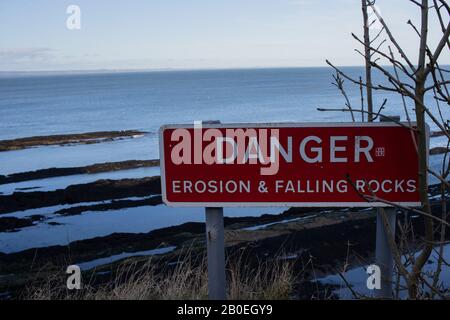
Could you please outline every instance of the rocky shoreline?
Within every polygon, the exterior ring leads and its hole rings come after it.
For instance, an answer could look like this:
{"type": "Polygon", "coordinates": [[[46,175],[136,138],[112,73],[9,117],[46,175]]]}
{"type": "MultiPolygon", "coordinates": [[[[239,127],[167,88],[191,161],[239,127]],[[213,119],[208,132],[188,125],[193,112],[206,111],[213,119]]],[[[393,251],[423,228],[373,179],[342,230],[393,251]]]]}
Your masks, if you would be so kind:
{"type": "MultiPolygon", "coordinates": [[[[230,255],[243,249],[247,250],[251,247],[252,261],[263,260],[273,256],[283,248],[289,254],[307,251],[312,245],[312,241],[318,245],[314,249],[321,261],[327,261],[328,267],[322,266],[322,270],[329,268],[339,256],[339,247],[344,247],[348,237],[355,240],[362,235],[363,242],[372,242],[366,233],[374,226],[374,216],[372,211],[352,212],[344,210],[327,210],[328,212],[308,219],[314,211],[318,214],[318,210],[308,210],[292,208],[279,215],[267,215],[260,217],[225,218],[226,233],[225,237],[227,252],[230,255]],[[264,228],[246,231],[247,227],[276,222],[280,222],[264,228]],[[334,256],[333,260],[327,260],[330,255],[334,256]],[[358,230],[358,236],[351,231],[358,230]]],[[[189,254],[196,255],[204,253],[205,247],[205,228],[204,223],[186,223],[181,225],[155,230],[148,233],[137,234],[117,233],[108,236],[72,242],[69,246],[57,246],[35,249],[30,249],[20,252],[8,254],[0,253],[0,274],[9,274],[8,280],[0,281],[0,292],[6,290],[19,292],[23,286],[34,278],[36,269],[42,273],[53,272],[64,269],[67,265],[85,262],[126,252],[136,252],[170,246],[175,246],[176,250],[161,257],[170,261],[176,261],[177,257],[181,252],[189,250],[189,254]]],[[[112,265],[99,266],[93,273],[98,273],[114,270],[114,266],[121,262],[117,262],[112,265]]],[[[361,244],[365,249],[368,255],[370,250],[369,245],[361,244]]],[[[136,261],[146,260],[146,257],[135,257],[136,261]]]]}
{"type": "MultiPolygon", "coordinates": [[[[355,265],[362,262],[353,258],[372,260],[375,237],[375,211],[371,209],[325,208],[290,208],[279,214],[265,214],[258,217],[226,217],[224,221],[226,229],[225,238],[227,255],[245,251],[249,258],[246,263],[255,264],[282,255],[286,260],[294,259],[299,270],[313,258],[315,266],[314,276],[330,274],[343,264],[350,249],[353,257],[350,263],[355,265]]],[[[154,258],[169,263],[175,263],[181,252],[188,250],[192,255],[205,254],[205,223],[189,222],[183,224],[142,233],[118,233],[72,242],[66,246],[58,245],[6,254],[0,252],[0,292],[10,292],[13,297],[17,297],[25,286],[39,277],[62,271],[69,264],[83,263],[125,253],[134,253],[174,246],[174,251],[154,258]]],[[[86,212],[104,212],[128,208],[162,205],[160,176],[114,180],[99,180],[89,183],[71,185],[64,189],[49,191],[33,191],[33,187],[26,186],[13,194],[0,195],[0,232],[12,232],[41,223],[47,223],[47,217],[80,215],[86,212]],[[71,205],[56,209],[48,215],[33,214],[25,217],[1,216],[26,210],[49,207],[60,205],[71,205]]],[[[108,162],[79,167],[52,168],[0,176],[0,184],[4,184],[83,174],[90,174],[159,166],[159,160],[129,160],[116,162],[108,162]]],[[[0,151],[16,150],[44,145],[87,144],[134,137],[146,133],[138,131],[122,131],[39,137],[0,141],[0,151]]],[[[111,277],[120,261],[116,261],[87,272],[88,276],[98,276],[103,272],[111,277]]],[[[398,216],[400,220],[406,216],[412,221],[417,236],[422,235],[422,217],[410,214],[398,216]]],[[[432,203],[433,214],[440,215],[440,200],[436,198],[432,203]]],[[[449,152],[446,147],[436,147],[429,151],[433,155],[449,152]]],[[[437,197],[440,192],[440,185],[430,186],[430,194],[437,197]]],[[[138,263],[147,261],[149,257],[137,256],[129,259],[138,263]]],[[[312,279],[311,270],[303,270],[307,279],[312,279]]],[[[445,133],[432,133],[432,137],[439,137],[445,133]]]]}
{"type": "MultiPolygon", "coordinates": [[[[375,210],[360,208],[290,208],[279,214],[268,214],[257,217],[224,218],[226,231],[225,238],[228,255],[244,251],[249,258],[245,263],[257,263],[281,254],[287,259],[294,259],[299,269],[313,256],[315,265],[314,276],[325,275],[335,272],[345,261],[348,249],[352,252],[352,261],[345,262],[357,265],[360,261],[353,260],[355,256],[370,261],[373,255],[375,236],[375,210]]],[[[166,263],[176,262],[179,254],[187,250],[193,255],[204,254],[205,246],[205,224],[192,222],[155,230],[146,233],[115,233],[105,236],[72,242],[65,246],[60,245],[22,251],[8,254],[0,253],[0,275],[9,275],[0,277],[0,292],[8,292],[16,298],[30,282],[35,281],[37,276],[42,277],[62,270],[70,264],[82,263],[121,254],[145,251],[168,247],[175,247],[175,251],[151,258],[166,263]]],[[[104,211],[122,208],[158,205],[162,203],[159,176],[141,179],[101,180],[90,184],[74,185],[60,191],[18,193],[0,197],[0,209],[2,213],[26,207],[45,207],[49,205],[110,200],[110,202],[75,206],[58,210],[52,215],[72,215],[81,214],[86,211],[104,211]],[[144,197],[141,199],[117,199],[121,197],[144,197]]],[[[0,217],[0,231],[12,231],[41,222],[46,218],[37,214],[26,218],[0,217]]],[[[95,270],[87,271],[89,277],[107,273],[111,278],[121,261],[109,264],[98,266],[95,270]]],[[[409,215],[418,237],[422,234],[422,217],[409,215]]],[[[433,213],[440,215],[440,199],[434,199],[432,204],[433,213]]],[[[149,257],[138,256],[127,259],[138,263],[147,261],[149,257]]],[[[438,184],[430,187],[430,194],[436,196],[441,192],[438,184]]],[[[313,276],[310,270],[302,270],[303,274],[309,282],[313,276]]],[[[105,276],[98,281],[108,281],[109,277],[105,276]]],[[[401,214],[399,220],[405,217],[401,214]]]]}
{"type": "Polygon", "coordinates": [[[59,135],[39,136],[30,137],[7,140],[0,140],[0,152],[18,150],[40,146],[46,146],[59,145],[59,146],[75,144],[89,144],[100,143],[120,139],[132,138],[146,134],[146,132],[135,130],[127,130],[125,131],[106,131],[59,135]]]}
{"type": "Polygon", "coordinates": [[[0,217],[0,232],[12,232],[21,229],[21,228],[33,226],[36,222],[41,221],[45,218],[41,215],[33,215],[31,216],[26,218],[8,217],[0,217]]]}
{"type": "Polygon", "coordinates": [[[441,154],[450,153],[450,149],[446,147],[435,147],[431,149],[430,150],[430,155],[437,155],[441,154]]]}
{"type": "MultiPolygon", "coordinates": [[[[286,259],[295,261],[296,266],[308,281],[320,276],[336,272],[346,263],[352,265],[373,259],[375,240],[375,211],[366,209],[309,209],[291,208],[278,215],[264,215],[260,217],[225,218],[225,238],[227,255],[231,256],[244,250],[247,264],[258,263],[280,255],[286,259]],[[305,270],[304,265],[313,257],[314,259],[314,270],[305,270]],[[351,255],[350,260],[346,259],[349,251],[351,255]]],[[[34,249],[8,254],[0,253],[0,273],[9,277],[0,280],[0,290],[19,294],[26,284],[36,280],[36,270],[39,270],[39,276],[62,271],[67,265],[81,263],[126,252],[136,252],[173,246],[177,249],[162,256],[155,256],[151,259],[162,259],[167,263],[176,263],[181,252],[188,252],[192,256],[204,254],[205,246],[205,223],[185,223],[180,225],[138,234],[124,233],[117,233],[107,236],[73,242],[66,246],[56,246],[34,249]]],[[[111,278],[121,261],[99,266],[87,272],[89,278],[108,273],[111,278]]],[[[423,233],[423,218],[409,215],[408,219],[412,222],[416,234],[419,238],[423,233]]],[[[144,263],[149,257],[138,256],[126,259],[137,263],[144,263]]],[[[440,214],[439,202],[434,200],[432,209],[435,215],[440,214]]],[[[405,219],[406,215],[399,215],[399,220],[405,219]]],[[[107,277],[101,281],[109,281],[107,277]]]]}
{"type": "Polygon", "coordinates": [[[450,132],[447,131],[447,133],[443,131],[434,131],[430,133],[430,136],[431,138],[436,137],[440,137],[445,135],[449,133],[450,133],[450,132]]]}
{"type": "Polygon", "coordinates": [[[161,195],[161,187],[160,176],[137,179],[107,180],[99,180],[92,183],[72,185],[64,189],[60,189],[46,192],[42,191],[20,192],[16,192],[10,195],[0,195],[0,214],[10,213],[14,212],[57,205],[72,204],[83,202],[91,202],[132,197],[143,197],[151,195],[161,195]]]}
{"type": "Polygon", "coordinates": [[[128,161],[110,162],[102,163],[79,167],[53,168],[11,174],[9,175],[0,175],[0,185],[5,184],[21,182],[42,179],[67,176],[83,174],[92,174],[125,170],[147,167],[156,167],[160,164],[159,160],[126,160],[128,161]]]}

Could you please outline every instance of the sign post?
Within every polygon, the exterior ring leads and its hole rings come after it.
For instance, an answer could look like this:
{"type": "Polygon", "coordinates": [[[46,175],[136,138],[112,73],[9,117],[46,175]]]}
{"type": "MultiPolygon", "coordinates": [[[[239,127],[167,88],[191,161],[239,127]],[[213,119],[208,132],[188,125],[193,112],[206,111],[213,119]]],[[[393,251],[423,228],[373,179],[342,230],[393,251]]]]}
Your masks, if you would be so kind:
{"type": "MultiPolygon", "coordinates": [[[[160,146],[162,197],[165,205],[181,207],[205,207],[208,256],[208,286],[210,299],[224,299],[226,291],[225,282],[223,207],[264,207],[275,206],[298,207],[392,207],[382,201],[372,200],[374,195],[379,199],[404,206],[420,206],[420,198],[418,190],[418,157],[410,129],[394,122],[366,123],[287,123],[229,124],[197,122],[193,125],[167,125],[160,128],[160,146]]],[[[392,275],[392,256],[388,248],[386,234],[382,223],[377,223],[377,260],[387,275],[392,275]]],[[[395,211],[387,209],[390,225],[395,227],[395,211]]],[[[385,280],[391,282],[389,276],[385,280]]]]}
{"type": "Polygon", "coordinates": [[[393,254],[388,241],[388,232],[387,228],[390,228],[391,233],[395,236],[396,218],[396,208],[387,208],[384,209],[389,227],[383,222],[381,209],[377,209],[376,232],[376,248],[375,257],[376,265],[379,266],[381,274],[380,289],[375,289],[375,297],[389,299],[393,297],[392,287],[392,283],[394,264],[393,254]]]}
{"type": "MultiPolygon", "coordinates": [[[[226,300],[226,284],[225,261],[224,225],[223,212],[223,208],[219,207],[215,208],[205,207],[205,221],[206,231],[207,253],[208,283],[208,295],[210,300],[226,300]]],[[[198,122],[194,122],[194,129],[202,131],[202,125],[217,125],[221,122],[217,120],[211,120],[213,121],[198,122]]]]}
{"type": "Polygon", "coordinates": [[[226,286],[225,263],[224,228],[223,213],[223,208],[209,208],[205,208],[206,220],[207,255],[208,281],[208,294],[210,300],[226,300],[226,286]]]}
{"type": "MultiPolygon", "coordinates": [[[[376,230],[376,244],[375,257],[376,265],[379,266],[381,274],[380,289],[375,289],[375,296],[379,298],[390,299],[393,297],[392,284],[394,265],[393,253],[389,244],[388,237],[389,228],[391,233],[395,238],[396,222],[396,209],[392,207],[388,207],[384,209],[388,225],[385,224],[382,215],[381,209],[377,209],[376,230]]],[[[381,118],[379,122],[392,122],[392,120],[400,121],[400,116],[393,116],[389,118],[381,118]]]]}

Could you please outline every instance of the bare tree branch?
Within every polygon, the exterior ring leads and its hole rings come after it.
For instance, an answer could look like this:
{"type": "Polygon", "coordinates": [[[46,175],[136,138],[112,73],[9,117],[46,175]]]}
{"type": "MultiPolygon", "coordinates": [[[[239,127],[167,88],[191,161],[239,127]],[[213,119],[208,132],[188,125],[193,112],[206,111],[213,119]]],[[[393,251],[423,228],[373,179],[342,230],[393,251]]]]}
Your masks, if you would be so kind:
{"type": "Polygon", "coordinates": [[[415,73],[416,69],[414,65],[411,62],[408,57],[398,43],[385,22],[372,2],[368,1],[368,5],[370,5],[373,11],[382,25],[386,32],[390,40],[397,49],[401,56],[406,62],[412,71],[415,73]]]}

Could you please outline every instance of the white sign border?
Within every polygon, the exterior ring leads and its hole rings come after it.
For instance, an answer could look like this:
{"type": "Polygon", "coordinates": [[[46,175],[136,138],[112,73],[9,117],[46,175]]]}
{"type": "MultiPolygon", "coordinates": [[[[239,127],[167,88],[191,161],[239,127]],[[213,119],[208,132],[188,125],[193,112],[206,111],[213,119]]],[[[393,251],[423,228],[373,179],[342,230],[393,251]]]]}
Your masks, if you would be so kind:
{"type": "MultiPolygon", "coordinates": [[[[172,202],[168,201],[166,191],[165,161],[164,154],[164,130],[169,129],[177,129],[181,128],[190,129],[194,129],[194,124],[167,124],[161,126],[159,130],[159,144],[162,200],[168,207],[209,207],[213,208],[224,207],[299,207],[307,208],[332,207],[351,207],[356,208],[379,207],[391,207],[393,206],[380,202],[172,202]]],[[[202,124],[202,128],[209,129],[215,129],[228,128],[232,129],[247,128],[295,128],[346,127],[400,127],[400,124],[393,122],[322,122],[318,123],[312,122],[305,123],[301,122],[260,123],[222,123],[212,124],[207,122],[202,124]]],[[[407,207],[420,207],[422,202],[396,202],[396,204],[407,207]]],[[[404,125],[409,126],[416,126],[416,122],[406,123],[408,122],[400,122],[404,125]]],[[[427,143],[429,146],[429,128],[427,124],[427,143]]]]}

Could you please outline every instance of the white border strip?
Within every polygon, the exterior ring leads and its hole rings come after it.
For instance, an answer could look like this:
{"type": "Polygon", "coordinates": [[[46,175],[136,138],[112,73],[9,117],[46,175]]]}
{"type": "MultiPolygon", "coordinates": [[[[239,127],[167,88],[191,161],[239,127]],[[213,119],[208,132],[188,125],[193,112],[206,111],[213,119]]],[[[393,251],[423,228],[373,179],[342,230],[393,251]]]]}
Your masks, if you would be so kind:
{"type": "MultiPolygon", "coordinates": [[[[390,207],[392,206],[379,202],[288,202],[172,202],[168,201],[166,191],[165,161],[164,156],[164,130],[169,129],[180,129],[178,128],[190,129],[194,129],[194,124],[169,124],[167,125],[162,125],[159,130],[159,144],[160,160],[162,197],[163,201],[167,206],[174,207],[390,207]]],[[[384,122],[360,123],[356,122],[342,123],[329,122],[311,123],[295,123],[286,122],[282,123],[238,123],[226,124],[222,123],[214,124],[204,123],[201,127],[206,129],[217,128],[228,128],[232,129],[243,128],[307,128],[336,127],[340,128],[345,127],[402,127],[398,124],[393,122],[384,122]]],[[[420,207],[422,202],[397,202],[398,205],[409,207],[420,207]]],[[[408,122],[402,122],[403,125],[409,126],[408,122]]],[[[416,122],[411,122],[412,127],[416,125],[416,122]]]]}

